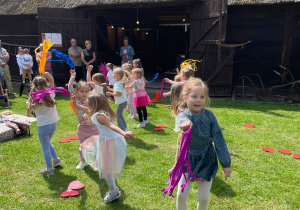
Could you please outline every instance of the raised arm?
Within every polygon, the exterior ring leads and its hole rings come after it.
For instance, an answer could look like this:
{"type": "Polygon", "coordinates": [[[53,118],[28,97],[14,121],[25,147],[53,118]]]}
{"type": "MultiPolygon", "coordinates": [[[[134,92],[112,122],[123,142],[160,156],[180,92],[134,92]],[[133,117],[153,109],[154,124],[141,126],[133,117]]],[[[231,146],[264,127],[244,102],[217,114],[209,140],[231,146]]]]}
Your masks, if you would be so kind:
{"type": "Polygon", "coordinates": [[[86,77],[87,82],[91,82],[92,81],[91,78],[91,72],[93,69],[93,65],[89,65],[87,70],[87,74],[86,77]]]}
{"type": "Polygon", "coordinates": [[[133,137],[134,135],[135,134],[131,131],[124,132],[123,130],[116,126],[104,116],[99,114],[98,113],[97,118],[98,122],[101,124],[106,126],[112,130],[120,134],[125,137],[133,137]]]}
{"type": "Polygon", "coordinates": [[[71,94],[71,98],[74,94],[75,96],[75,91],[73,85],[73,84],[75,80],[76,74],[75,70],[70,70],[70,76],[71,74],[70,79],[68,85],[68,89],[71,94]]]}
{"type": "Polygon", "coordinates": [[[88,107],[77,104],[77,100],[76,96],[74,96],[70,99],[72,99],[72,103],[74,107],[74,108],[87,114],[91,113],[90,112],[89,108],[88,107]]]}
{"type": "Polygon", "coordinates": [[[44,77],[48,79],[49,83],[49,88],[55,87],[54,86],[54,79],[51,74],[50,74],[47,72],[46,71],[43,75],[44,77]]]}

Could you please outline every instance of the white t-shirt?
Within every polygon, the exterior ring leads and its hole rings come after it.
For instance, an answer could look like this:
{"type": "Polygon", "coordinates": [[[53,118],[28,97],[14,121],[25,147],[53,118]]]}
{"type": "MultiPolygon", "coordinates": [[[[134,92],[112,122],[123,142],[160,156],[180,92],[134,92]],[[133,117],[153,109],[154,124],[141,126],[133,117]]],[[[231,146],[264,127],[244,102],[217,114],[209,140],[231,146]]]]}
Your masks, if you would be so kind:
{"type": "Polygon", "coordinates": [[[115,93],[117,92],[121,92],[122,94],[121,96],[117,96],[113,97],[115,98],[115,104],[121,104],[125,102],[126,100],[127,102],[126,94],[125,90],[121,82],[123,81],[120,80],[118,81],[114,84],[114,88],[113,89],[115,93]]]}
{"type": "Polygon", "coordinates": [[[92,90],[93,93],[97,93],[103,95],[103,87],[95,84],[95,89],[92,90]]]}
{"type": "Polygon", "coordinates": [[[109,70],[107,74],[108,82],[109,80],[109,85],[114,85],[115,84],[115,80],[113,78],[113,71],[111,70],[109,70]]]}
{"type": "MultiPolygon", "coordinates": [[[[35,109],[35,113],[37,121],[37,125],[38,127],[43,126],[50,124],[56,123],[60,118],[59,117],[57,113],[56,106],[55,104],[53,107],[48,107],[44,105],[43,105],[41,106],[40,106],[35,109]]],[[[53,100],[55,96],[55,93],[51,93],[50,96],[53,100]]]]}

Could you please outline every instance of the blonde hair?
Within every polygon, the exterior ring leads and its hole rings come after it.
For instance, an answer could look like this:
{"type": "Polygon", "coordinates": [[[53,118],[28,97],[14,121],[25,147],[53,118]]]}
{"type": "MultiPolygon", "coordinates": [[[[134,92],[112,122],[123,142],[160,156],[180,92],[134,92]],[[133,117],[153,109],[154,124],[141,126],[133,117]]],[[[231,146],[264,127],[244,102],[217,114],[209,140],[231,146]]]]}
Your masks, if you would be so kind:
{"type": "Polygon", "coordinates": [[[180,73],[179,75],[178,73],[174,78],[175,83],[176,82],[180,82],[181,80],[180,76],[181,77],[180,73]]]}
{"type": "Polygon", "coordinates": [[[91,44],[91,41],[90,40],[86,40],[85,42],[85,46],[87,44],[91,44]]]}
{"type": "Polygon", "coordinates": [[[189,68],[190,67],[186,67],[181,70],[181,75],[185,77],[187,81],[191,76],[192,78],[194,75],[194,71],[189,68]]]}
{"type": "Polygon", "coordinates": [[[138,68],[135,68],[132,70],[132,74],[136,74],[140,77],[138,78],[141,79],[143,75],[143,73],[142,69],[138,68]]]}
{"type": "Polygon", "coordinates": [[[91,116],[97,112],[102,112],[106,114],[110,119],[111,122],[114,122],[117,118],[117,116],[115,112],[110,106],[106,97],[102,95],[94,93],[90,93],[87,98],[85,102],[86,102],[86,106],[90,109],[90,111],[89,115],[91,116]]]}
{"type": "Polygon", "coordinates": [[[187,96],[190,92],[192,88],[197,87],[197,86],[200,87],[204,88],[205,93],[205,97],[206,101],[204,107],[208,107],[210,102],[209,93],[209,89],[208,87],[201,79],[193,77],[188,80],[187,80],[186,84],[185,84],[180,96],[180,102],[179,102],[177,110],[175,110],[178,114],[180,110],[181,111],[182,111],[187,108],[187,104],[186,103],[183,99],[183,96],[187,96]]]}
{"type": "Polygon", "coordinates": [[[125,87],[126,81],[123,80],[124,75],[124,71],[119,67],[117,67],[113,69],[113,71],[114,73],[119,75],[120,77],[120,79],[122,82],[123,87],[125,87]]]}
{"type": "Polygon", "coordinates": [[[90,90],[90,88],[87,82],[82,80],[78,81],[80,82],[75,83],[74,89],[75,88],[77,90],[81,89],[85,89],[90,90]]]}
{"type": "Polygon", "coordinates": [[[47,95],[37,103],[33,103],[34,99],[31,98],[32,93],[37,91],[46,90],[48,86],[47,80],[43,77],[42,76],[38,76],[33,79],[30,91],[29,96],[30,97],[28,105],[27,110],[31,111],[35,109],[40,106],[44,105],[48,107],[52,107],[57,104],[55,100],[50,97],[50,95],[47,95]]]}
{"type": "Polygon", "coordinates": [[[27,48],[25,48],[24,51],[25,54],[29,54],[29,49],[27,48]]]}
{"type": "Polygon", "coordinates": [[[127,84],[132,82],[132,78],[130,73],[126,71],[124,71],[124,75],[122,80],[127,84]]]}
{"type": "Polygon", "coordinates": [[[124,63],[122,66],[123,69],[128,71],[132,71],[132,65],[129,63],[124,63]]]}
{"type": "Polygon", "coordinates": [[[180,102],[180,98],[182,90],[183,90],[184,84],[183,82],[177,82],[179,83],[174,83],[171,87],[171,111],[173,116],[177,116],[178,114],[178,107],[180,102]]]}

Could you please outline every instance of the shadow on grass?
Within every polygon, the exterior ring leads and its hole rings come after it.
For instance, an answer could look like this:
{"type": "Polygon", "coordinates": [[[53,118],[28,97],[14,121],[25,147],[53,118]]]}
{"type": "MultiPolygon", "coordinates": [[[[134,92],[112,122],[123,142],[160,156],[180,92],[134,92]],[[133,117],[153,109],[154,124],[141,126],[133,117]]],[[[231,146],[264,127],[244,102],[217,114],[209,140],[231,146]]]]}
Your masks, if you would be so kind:
{"type": "Polygon", "coordinates": [[[148,144],[146,143],[141,139],[134,137],[135,138],[131,138],[126,140],[128,142],[126,143],[140,149],[151,150],[158,148],[158,146],[154,144],[148,144]]]}
{"type": "Polygon", "coordinates": [[[232,197],[236,196],[236,194],[230,185],[228,184],[223,180],[217,177],[216,176],[213,180],[211,189],[211,193],[215,194],[218,197],[232,197]]]}
{"type": "MultiPolygon", "coordinates": [[[[91,178],[98,184],[99,188],[100,195],[99,196],[99,202],[104,202],[104,200],[103,200],[106,193],[109,189],[107,183],[105,179],[99,179],[99,173],[93,171],[91,167],[86,167],[84,170],[89,176],[91,178]]],[[[124,190],[117,184],[118,187],[121,192],[121,197],[115,200],[108,204],[107,205],[105,209],[122,209],[135,210],[135,208],[133,208],[130,206],[126,204],[124,204],[124,200],[128,197],[127,196],[124,190]]],[[[79,209],[88,209],[88,208],[81,206],[80,205],[79,209]]]]}

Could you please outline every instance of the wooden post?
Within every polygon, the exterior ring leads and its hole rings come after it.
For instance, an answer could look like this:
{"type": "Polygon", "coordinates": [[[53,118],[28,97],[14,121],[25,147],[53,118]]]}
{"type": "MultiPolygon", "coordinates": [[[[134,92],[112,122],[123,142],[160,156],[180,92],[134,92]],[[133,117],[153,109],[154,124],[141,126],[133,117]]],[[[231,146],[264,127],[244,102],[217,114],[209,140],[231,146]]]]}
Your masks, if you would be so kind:
{"type": "MultiPolygon", "coordinates": [[[[91,29],[92,41],[92,45],[95,52],[96,56],[95,66],[98,67],[98,62],[99,58],[98,56],[97,39],[97,30],[98,26],[97,24],[96,17],[97,17],[95,13],[91,10],[90,12],[91,16],[91,27],[90,31],[91,29]]],[[[95,71],[98,72],[98,69],[95,71]]]]}
{"type": "MultiPolygon", "coordinates": [[[[292,5],[290,5],[286,7],[285,14],[284,36],[283,38],[282,57],[281,65],[284,67],[289,69],[290,65],[290,59],[292,43],[293,31],[293,26],[294,20],[293,22],[294,16],[294,9],[292,5]]],[[[283,76],[282,81],[282,83],[285,83],[285,76],[283,76]]],[[[287,71],[283,69],[282,75],[285,75],[286,72],[287,71]]]]}

